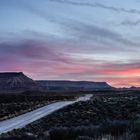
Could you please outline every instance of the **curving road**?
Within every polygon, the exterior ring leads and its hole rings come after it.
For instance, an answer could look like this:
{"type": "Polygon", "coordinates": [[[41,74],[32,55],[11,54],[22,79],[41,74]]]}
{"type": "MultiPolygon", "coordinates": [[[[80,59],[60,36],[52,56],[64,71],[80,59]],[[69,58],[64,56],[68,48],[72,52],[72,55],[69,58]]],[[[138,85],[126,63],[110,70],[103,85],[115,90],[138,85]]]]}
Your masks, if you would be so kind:
{"type": "Polygon", "coordinates": [[[50,104],[30,112],[24,114],[7,120],[3,121],[0,122],[0,134],[8,132],[14,130],[12,129],[16,129],[24,127],[29,124],[46,116],[62,108],[75,103],[80,101],[84,101],[91,100],[89,99],[93,96],[90,94],[88,95],[86,95],[82,97],[79,97],[77,100],[73,101],[62,101],[50,104]]]}

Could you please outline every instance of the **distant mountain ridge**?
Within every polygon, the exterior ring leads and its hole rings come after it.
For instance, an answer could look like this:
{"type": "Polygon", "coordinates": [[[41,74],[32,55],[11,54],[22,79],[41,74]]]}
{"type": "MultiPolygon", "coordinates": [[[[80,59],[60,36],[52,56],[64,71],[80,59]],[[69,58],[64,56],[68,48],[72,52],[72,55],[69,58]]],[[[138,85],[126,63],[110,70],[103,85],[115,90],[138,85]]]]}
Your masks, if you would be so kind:
{"type": "Polygon", "coordinates": [[[112,87],[105,82],[99,82],[83,81],[63,81],[47,80],[42,81],[44,80],[40,81],[36,81],[42,88],[43,90],[54,91],[58,91],[56,90],[63,91],[87,91],[98,90],[102,90],[113,89],[112,87]]]}
{"type": "Polygon", "coordinates": [[[38,86],[36,82],[25,75],[23,74],[25,73],[19,72],[7,72],[5,73],[0,73],[0,91],[20,91],[33,90],[37,90],[38,88],[38,86]]]}
{"type": "Polygon", "coordinates": [[[31,91],[37,91],[35,90],[44,91],[53,91],[57,92],[64,91],[87,91],[100,90],[104,90],[113,89],[112,87],[105,82],[99,82],[81,81],[66,81],[48,80],[33,80],[25,75],[23,72],[3,72],[5,73],[0,73],[0,92],[5,92],[9,91],[14,92],[14,91],[16,92],[31,91]]]}

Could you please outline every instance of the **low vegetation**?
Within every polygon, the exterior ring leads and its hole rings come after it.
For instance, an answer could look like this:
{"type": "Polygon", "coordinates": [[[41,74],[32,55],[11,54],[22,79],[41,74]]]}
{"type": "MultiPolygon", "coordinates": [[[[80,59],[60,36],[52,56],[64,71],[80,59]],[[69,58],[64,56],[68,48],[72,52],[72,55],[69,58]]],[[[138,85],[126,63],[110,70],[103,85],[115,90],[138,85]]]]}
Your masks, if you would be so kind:
{"type": "Polygon", "coordinates": [[[81,102],[71,105],[52,114],[47,117],[33,123],[22,129],[12,131],[2,136],[6,137],[11,136],[18,139],[27,138],[25,139],[42,140],[102,140],[104,137],[108,140],[113,140],[111,139],[118,140],[139,140],[140,138],[140,94],[135,93],[119,94],[113,94],[111,93],[107,94],[99,93],[95,94],[91,100],[86,102],[81,102]]]}
{"type": "Polygon", "coordinates": [[[72,95],[67,96],[61,95],[61,96],[54,94],[55,95],[41,94],[32,94],[34,95],[28,94],[20,94],[22,95],[16,94],[10,94],[12,95],[6,94],[0,94],[0,121],[3,120],[19,115],[30,111],[43,106],[54,102],[65,100],[72,100],[76,97],[72,95]]]}

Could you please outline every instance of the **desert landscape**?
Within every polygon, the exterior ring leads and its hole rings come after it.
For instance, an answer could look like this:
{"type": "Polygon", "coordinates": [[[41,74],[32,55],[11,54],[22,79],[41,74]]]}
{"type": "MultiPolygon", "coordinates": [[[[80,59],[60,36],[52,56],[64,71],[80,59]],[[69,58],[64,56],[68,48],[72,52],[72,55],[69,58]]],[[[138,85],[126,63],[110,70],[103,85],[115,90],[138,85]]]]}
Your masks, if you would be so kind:
{"type": "Polygon", "coordinates": [[[140,1],[138,0],[44,0],[0,0],[0,140],[140,140],[140,48],[140,1]]]}
{"type": "Polygon", "coordinates": [[[11,73],[0,73],[0,75],[9,75],[1,82],[5,81],[5,85],[10,88],[4,89],[2,88],[4,93],[0,95],[0,111],[1,109],[0,118],[0,139],[29,139],[38,140],[42,139],[55,140],[67,140],[96,139],[94,140],[103,139],[114,139],[119,140],[128,139],[132,139],[136,140],[140,138],[139,132],[140,130],[139,124],[140,120],[139,116],[140,112],[140,92],[137,88],[123,89],[119,89],[112,87],[105,83],[89,82],[71,82],[57,81],[45,82],[45,86],[43,83],[43,89],[41,84],[29,78],[22,73],[23,74],[11,73]],[[49,109],[53,109],[60,108],[47,114],[43,113],[48,111],[46,107],[55,104],[49,109]],[[28,82],[29,80],[33,82],[36,86],[34,90],[31,86],[33,85],[30,81],[30,85],[31,89],[26,89],[25,85],[29,86],[28,82]],[[23,120],[27,120],[24,127],[24,121],[16,124],[16,117],[23,120]],[[35,114],[36,112],[38,117],[35,120],[35,114]],[[6,124],[8,124],[7,130],[2,128],[5,127],[6,129],[6,124]],[[28,115],[33,120],[29,121],[28,115]],[[10,121],[12,129],[9,129],[10,121]],[[23,88],[21,83],[25,83],[23,88]],[[84,87],[83,91],[80,87],[84,87]],[[86,100],[86,96],[90,96],[86,100]],[[58,103],[62,103],[60,107],[58,103]],[[26,77],[26,79],[22,78],[26,77]],[[17,92],[13,92],[16,90],[17,92]]]}

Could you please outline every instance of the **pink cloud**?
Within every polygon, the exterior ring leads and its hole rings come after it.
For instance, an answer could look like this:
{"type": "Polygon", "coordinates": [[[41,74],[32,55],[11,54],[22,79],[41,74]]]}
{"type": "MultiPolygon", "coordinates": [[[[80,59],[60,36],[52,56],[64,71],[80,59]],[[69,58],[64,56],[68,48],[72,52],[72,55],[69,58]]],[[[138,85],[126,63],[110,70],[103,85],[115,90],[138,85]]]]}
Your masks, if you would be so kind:
{"type": "Polygon", "coordinates": [[[131,62],[126,64],[118,62],[118,63],[114,62],[111,63],[107,61],[103,60],[95,60],[77,59],[67,54],[69,54],[69,48],[68,50],[64,49],[61,49],[64,47],[59,44],[56,46],[49,42],[44,42],[33,40],[21,40],[23,41],[13,44],[15,43],[6,43],[0,44],[0,71],[22,71],[29,76],[34,79],[44,79],[75,80],[84,80],[101,81],[105,81],[109,83],[114,86],[120,87],[133,85],[134,86],[139,86],[140,80],[140,64],[135,62],[131,62]]]}

